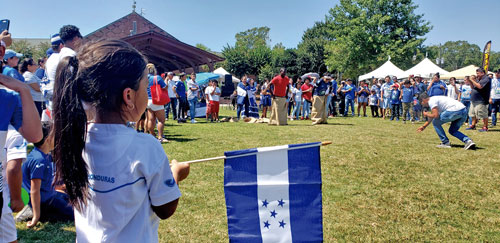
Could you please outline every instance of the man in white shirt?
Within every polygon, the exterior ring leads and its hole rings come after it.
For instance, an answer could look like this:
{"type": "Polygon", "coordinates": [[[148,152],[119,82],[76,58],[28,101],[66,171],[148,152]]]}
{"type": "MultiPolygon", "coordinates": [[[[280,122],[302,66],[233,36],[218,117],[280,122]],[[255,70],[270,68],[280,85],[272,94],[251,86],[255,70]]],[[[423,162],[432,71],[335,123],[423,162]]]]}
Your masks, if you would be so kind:
{"type": "Polygon", "coordinates": [[[491,126],[496,126],[497,120],[497,113],[499,112],[500,108],[500,69],[497,69],[495,73],[495,77],[492,79],[491,86],[490,98],[489,103],[490,103],[492,108],[492,112],[491,117],[492,115],[492,121],[491,126]]]}
{"type": "Polygon", "coordinates": [[[447,96],[456,100],[458,100],[458,94],[459,92],[457,83],[456,85],[456,80],[453,76],[451,79],[450,77],[449,84],[447,86],[447,96]]]}
{"type": "Polygon", "coordinates": [[[76,52],[75,51],[81,46],[82,42],[82,36],[79,31],[79,30],[76,26],[72,25],[64,25],[60,30],[60,34],[59,32],[60,37],[64,43],[64,47],[62,48],[60,52],[59,58],[61,61],[64,57],[71,56],[76,56],[76,52]]]}
{"type": "Polygon", "coordinates": [[[53,52],[47,60],[45,65],[46,69],[46,74],[47,78],[41,81],[41,89],[46,105],[46,110],[42,114],[42,121],[51,121],[50,114],[52,108],[52,100],[53,94],[54,84],[57,68],[60,58],[59,59],[60,52],[64,45],[62,40],[58,34],[54,34],[51,38],[51,47],[53,52]]]}
{"type": "Polygon", "coordinates": [[[464,149],[475,149],[476,147],[475,143],[468,137],[459,131],[460,128],[467,119],[467,109],[462,103],[452,98],[444,96],[435,96],[429,97],[425,92],[419,96],[420,102],[424,107],[428,107],[432,110],[429,112],[423,111],[425,117],[431,118],[422,126],[416,131],[421,132],[432,122],[436,132],[442,142],[436,147],[441,148],[451,148],[450,142],[443,129],[442,125],[446,123],[451,122],[449,130],[449,133],[465,143],[464,149]]]}
{"type": "Polygon", "coordinates": [[[219,112],[219,103],[221,91],[219,89],[217,80],[213,80],[208,84],[210,85],[206,88],[205,93],[207,96],[209,102],[207,112],[209,111],[211,115],[211,122],[215,121],[214,120],[218,121],[219,120],[218,116],[219,112]]]}
{"type": "Polygon", "coordinates": [[[169,104],[165,105],[165,110],[166,120],[168,121],[170,110],[172,110],[174,120],[177,120],[177,110],[176,108],[177,104],[177,100],[175,92],[173,91],[173,87],[175,87],[176,81],[173,80],[174,76],[174,72],[168,72],[167,75],[166,79],[166,83],[168,87],[168,93],[170,100],[170,107],[169,104]]]}

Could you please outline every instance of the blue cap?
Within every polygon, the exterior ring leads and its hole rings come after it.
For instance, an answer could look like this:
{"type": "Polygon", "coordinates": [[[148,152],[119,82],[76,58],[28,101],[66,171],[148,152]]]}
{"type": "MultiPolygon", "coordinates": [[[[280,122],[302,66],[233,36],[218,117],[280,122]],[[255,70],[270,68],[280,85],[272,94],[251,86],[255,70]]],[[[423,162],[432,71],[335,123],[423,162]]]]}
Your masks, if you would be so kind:
{"type": "Polygon", "coordinates": [[[53,36],[52,34],[51,41],[51,45],[58,45],[63,43],[62,39],[60,38],[59,34],[54,34],[53,36]]]}
{"type": "Polygon", "coordinates": [[[54,53],[53,49],[52,48],[48,48],[46,52],[46,56],[49,57],[54,53]]]}
{"type": "Polygon", "coordinates": [[[7,49],[5,52],[4,56],[4,60],[8,60],[8,59],[13,57],[16,56],[19,58],[23,57],[23,54],[17,53],[14,51],[10,49],[7,49]]]}

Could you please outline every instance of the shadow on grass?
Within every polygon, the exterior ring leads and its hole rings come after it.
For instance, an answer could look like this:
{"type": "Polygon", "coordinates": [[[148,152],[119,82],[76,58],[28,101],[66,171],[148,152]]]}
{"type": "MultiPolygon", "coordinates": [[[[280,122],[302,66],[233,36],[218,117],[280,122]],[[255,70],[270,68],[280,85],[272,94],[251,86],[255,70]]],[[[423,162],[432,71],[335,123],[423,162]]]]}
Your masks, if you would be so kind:
{"type": "Polygon", "coordinates": [[[169,141],[182,142],[186,142],[195,141],[199,139],[197,138],[191,138],[179,137],[175,137],[173,138],[169,135],[166,136],[169,141]]]}
{"type": "MultiPolygon", "coordinates": [[[[463,150],[464,146],[463,145],[455,144],[451,144],[451,147],[454,148],[462,148],[463,150]]],[[[476,148],[473,150],[482,150],[485,148],[478,147],[476,144],[476,148]]]]}
{"type": "MultiPolygon", "coordinates": [[[[31,229],[24,227],[17,227],[18,237],[21,242],[74,242],[75,240],[74,223],[70,222],[64,223],[52,223],[47,222],[43,223],[39,223],[35,228],[31,229]]],[[[22,223],[25,224],[25,222],[22,223]]]]}

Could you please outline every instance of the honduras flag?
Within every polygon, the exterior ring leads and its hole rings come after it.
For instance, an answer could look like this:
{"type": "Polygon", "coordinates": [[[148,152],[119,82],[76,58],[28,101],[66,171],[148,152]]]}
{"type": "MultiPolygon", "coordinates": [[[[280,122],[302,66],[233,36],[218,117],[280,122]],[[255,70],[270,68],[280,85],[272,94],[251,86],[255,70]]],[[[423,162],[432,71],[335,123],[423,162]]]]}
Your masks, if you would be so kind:
{"type": "Polygon", "coordinates": [[[319,242],[323,241],[322,216],[322,199],[321,186],[320,149],[321,143],[312,143],[308,144],[290,145],[225,152],[224,187],[227,211],[229,238],[231,242],[319,242]]]}

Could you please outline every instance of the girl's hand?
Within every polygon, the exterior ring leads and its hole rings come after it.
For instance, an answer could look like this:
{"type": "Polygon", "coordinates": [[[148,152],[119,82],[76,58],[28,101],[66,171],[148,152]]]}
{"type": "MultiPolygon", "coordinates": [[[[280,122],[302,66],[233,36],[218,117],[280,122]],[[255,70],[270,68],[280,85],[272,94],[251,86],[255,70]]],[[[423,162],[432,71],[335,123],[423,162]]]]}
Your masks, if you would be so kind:
{"type": "Polygon", "coordinates": [[[171,168],[173,176],[176,182],[179,184],[179,182],[185,179],[189,174],[190,169],[190,165],[188,164],[182,164],[178,163],[178,161],[174,159],[171,164],[171,168]]]}
{"type": "Polygon", "coordinates": [[[418,128],[417,131],[417,132],[421,132],[425,130],[425,128],[426,127],[422,126],[418,128]]]}
{"type": "Polygon", "coordinates": [[[33,227],[37,225],[35,224],[37,224],[39,220],[39,216],[37,217],[32,218],[32,220],[27,222],[27,226],[28,228],[32,228],[33,227]]]}

